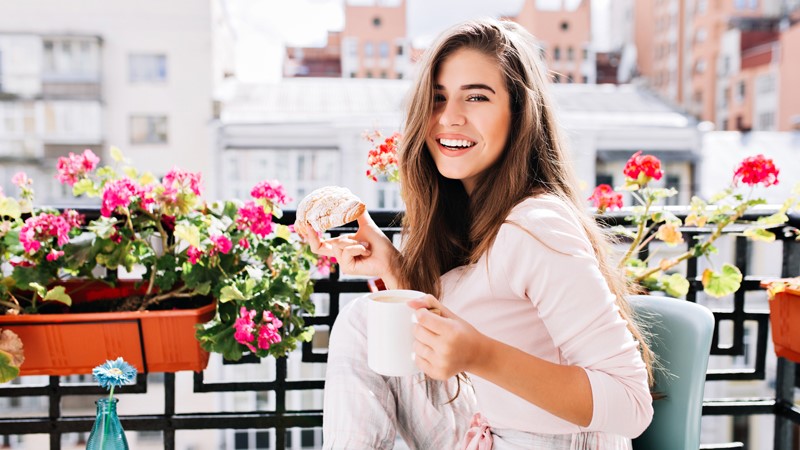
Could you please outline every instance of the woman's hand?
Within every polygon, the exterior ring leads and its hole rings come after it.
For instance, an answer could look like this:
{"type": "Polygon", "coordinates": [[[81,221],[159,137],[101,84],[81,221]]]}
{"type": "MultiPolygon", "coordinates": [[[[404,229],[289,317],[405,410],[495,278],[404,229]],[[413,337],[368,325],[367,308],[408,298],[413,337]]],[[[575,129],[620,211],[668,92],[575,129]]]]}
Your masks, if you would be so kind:
{"type": "Polygon", "coordinates": [[[309,234],[302,236],[309,244],[313,252],[320,255],[336,258],[340,268],[344,273],[352,275],[377,276],[382,278],[389,288],[396,288],[395,263],[400,256],[398,251],[371,218],[367,211],[358,218],[359,229],[355,234],[345,235],[334,238],[323,240],[311,229],[309,234]]]}
{"type": "Polygon", "coordinates": [[[418,367],[430,377],[439,380],[446,380],[462,372],[471,371],[474,366],[482,360],[491,343],[491,339],[479,332],[468,323],[454,314],[446,308],[434,297],[427,295],[422,298],[408,301],[408,305],[416,310],[418,322],[414,329],[416,361],[418,367]]]}

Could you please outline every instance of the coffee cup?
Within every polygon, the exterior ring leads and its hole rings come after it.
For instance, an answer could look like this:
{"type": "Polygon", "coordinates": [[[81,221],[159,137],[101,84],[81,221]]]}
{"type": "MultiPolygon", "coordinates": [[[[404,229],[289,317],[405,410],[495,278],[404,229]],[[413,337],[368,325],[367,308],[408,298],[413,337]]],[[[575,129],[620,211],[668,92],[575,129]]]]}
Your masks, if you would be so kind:
{"type": "Polygon", "coordinates": [[[387,290],[372,293],[367,296],[368,321],[367,326],[368,356],[368,366],[377,373],[388,376],[407,376],[420,372],[414,361],[415,357],[413,349],[413,328],[416,321],[415,310],[407,305],[408,300],[424,297],[424,293],[412,290],[387,290]]]}

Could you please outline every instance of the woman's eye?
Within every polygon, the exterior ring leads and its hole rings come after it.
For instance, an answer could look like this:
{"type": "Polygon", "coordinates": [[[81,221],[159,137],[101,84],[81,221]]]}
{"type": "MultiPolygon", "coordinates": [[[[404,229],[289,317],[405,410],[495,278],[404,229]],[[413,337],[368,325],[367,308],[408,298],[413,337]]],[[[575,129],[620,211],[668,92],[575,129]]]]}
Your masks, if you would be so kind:
{"type": "Polygon", "coordinates": [[[470,95],[467,99],[467,101],[474,102],[479,102],[486,101],[490,100],[486,96],[478,94],[472,94],[474,95],[470,95]]]}
{"type": "Polygon", "coordinates": [[[434,101],[434,102],[438,103],[446,101],[446,99],[443,95],[439,94],[435,94],[433,99],[434,101]]]}

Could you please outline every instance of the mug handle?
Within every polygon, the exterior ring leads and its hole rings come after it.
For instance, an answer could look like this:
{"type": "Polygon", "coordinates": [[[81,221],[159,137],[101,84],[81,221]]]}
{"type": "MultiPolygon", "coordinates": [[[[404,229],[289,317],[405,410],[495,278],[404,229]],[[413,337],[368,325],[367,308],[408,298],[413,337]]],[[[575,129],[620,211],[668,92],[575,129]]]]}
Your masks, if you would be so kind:
{"type": "Polygon", "coordinates": [[[368,286],[371,292],[377,292],[387,290],[387,288],[384,282],[381,278],[377,277],[375,278],[371,278],[367,280],[368,286]]]}

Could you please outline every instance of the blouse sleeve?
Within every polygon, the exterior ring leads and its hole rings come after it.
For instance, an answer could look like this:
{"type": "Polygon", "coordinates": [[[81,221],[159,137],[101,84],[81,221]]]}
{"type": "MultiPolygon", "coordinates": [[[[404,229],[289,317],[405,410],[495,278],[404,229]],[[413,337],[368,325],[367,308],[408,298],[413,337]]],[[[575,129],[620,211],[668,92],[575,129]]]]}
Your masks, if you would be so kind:
{"type": "Polygon", "coordinates": [[[495,247],[505,254],[492,259],[502,267],[512,291],[531,300],[559,352],[563,364],[579,366],[585,370],[590,382],[593,399],[593,413],[591,422],[585,430],[612,433],[633,438],[642,433],[651,421],[653,410],[646,369],[633,336],[627,328],[627,323],[620,315],[615,300],[600,270],[589,240],[573,212],[562,202],[555,198],[526,200],[523,208],[517,208],[501,228],[495,247]]]}

